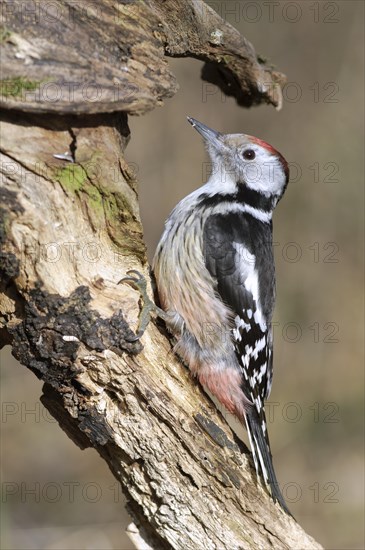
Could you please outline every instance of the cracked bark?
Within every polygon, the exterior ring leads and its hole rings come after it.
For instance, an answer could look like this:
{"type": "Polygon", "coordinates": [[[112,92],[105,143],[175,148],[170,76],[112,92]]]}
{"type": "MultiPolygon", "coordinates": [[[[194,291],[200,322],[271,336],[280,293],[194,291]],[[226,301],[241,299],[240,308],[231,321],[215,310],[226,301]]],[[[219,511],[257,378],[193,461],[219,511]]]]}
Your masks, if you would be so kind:
{"type": "Polygon", "coordinates": [[[3,66],[0,100],[2,106],[0,264],[0,344],[11,343],[14,356],[44,381],[42,402],[79,448],[94,447],[106,462],[123,488],[134,523],[130,529],[134,540],[146,540],[151,548],[248,548],[321,548],[294,521],[283,513],[257,483],[248,452],[172,352],[171,344],[163,327],[151,323],[141,343],[129,341],[137,322],[139,296],[132,288],[116,284],[127,269],[137,269],[149,276],[138,206],[137,183],[123,156],[129,139],[127,114],[143,114],[174,94],[178,87],[163,55],[196,57],[206,62],[202,77],[214,82],[246,106],[266,101],[280,107],[282,76],[259,62],[251,45],[201,1],[119,2],[105,0],[85,11],[83,3],[57,2],[59,18],[25,19],[11,2],[4,2],[5,25],[2,30],[3,66]],[[85,82],[98,92],[92,100],[85,99],[85,82]],[[57,91],[57,101],[50,98],[50,90],[57,91]],[[66,154],[73,162],[53,157],[66,154]]]}

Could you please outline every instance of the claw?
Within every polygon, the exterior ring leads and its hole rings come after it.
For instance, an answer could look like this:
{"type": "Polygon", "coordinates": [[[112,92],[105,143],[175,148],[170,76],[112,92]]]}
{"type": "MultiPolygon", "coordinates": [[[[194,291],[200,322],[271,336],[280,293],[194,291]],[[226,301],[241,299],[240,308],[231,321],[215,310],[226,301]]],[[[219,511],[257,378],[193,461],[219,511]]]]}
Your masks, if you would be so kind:
{"type": "Polygon", "coordinates": [[[147,282],[145,278],[139,271],[135,270],[129,270],[127,273],[128,277],[123,277],[117,284],[124,283],[131,284],[131,286],[135,287],[140,293],[143,300],[143,306],[140,313],[139,318],[139,325],[138,330],[135,335],[128,339],[132,342],[140,339],[144,333],[150,321],[150,317],[151,312],[155,310],[156,306],[150,299],[147,293],[147,282]],[[135,275],[134,277],[130,275],[135,275]]]}
{"type": "Polygon", "coordinates": [[[127,275],[134,274],[138,276],[136,277],[140,280],[144,280],[144,276],[137,270],[132,269],[132,270],[127,271],[127,275]]]}
{"type": "Polygon", "coordinates": [[[142,334],[138,334],[140,333],[140,331],[136,331],[138,332],[135,335],[131,336],[125,336],[125,340],[128,342],[133,343],[137,341],[141,338],[142,334]]]}
{"type": "Polygon", "coordinates": [[[136,285],[140,285],[144,290],[147,288],[147,284],[145,279],[144,277],[139,271],[135,270],[128,270],[127,273],[128,277],[124,277],[116,284],[120,284],[126,282],[130,282],[135,284],[136,285]],[[129,276],[132,274],[136,275],[136,277],[129,276]]]}
{"type": "Polygon", "coordinates": [[[136,283],[139,281],[135,278],[131,277],[124,277],[117,283],[118,285],[125,282],[129,283],[128,282],[136,283]]]}
{"type": "MultiPolygon", "coordinates": [[[[168,314],[164,312],[161,308],[157,307],[153,301],[149,297],[147,291],[147,282],[144,276],[138,270],[129,270],[127,273],[128,277],[124,277],[116,284],[126,283],[136,288],[140,293],[143,303],[139,317],[139,326],[135,336],[133,336],[128,340],[132,342],[139,340],[144,333],[151,319],[151,313],[153,313],[162,319],[168,324],[172,322],[168,314]],[[134,277],[130,275],[135,275],[134,277]]],[[[173,324],[176,330],[176,321],[173,319],[173,324]]]]}

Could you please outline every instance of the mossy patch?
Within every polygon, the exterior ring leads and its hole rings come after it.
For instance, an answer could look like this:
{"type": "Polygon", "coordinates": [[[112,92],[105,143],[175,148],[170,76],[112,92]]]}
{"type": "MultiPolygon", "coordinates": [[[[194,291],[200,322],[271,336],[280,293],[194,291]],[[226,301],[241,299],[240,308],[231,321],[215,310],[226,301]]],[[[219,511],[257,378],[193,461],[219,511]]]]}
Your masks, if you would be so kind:
{"type": "Polygon", "coordinates": [[[55,179],[59,182],[65,191],[70,191],[74,193],[83,190],[84,185],[87,179],[87,174],[83,167],[78,164],[71,163],[66,165],[65,167],[57,171],[55,175],[55,179]]]}
{"type": "Polygon", "coordinates": [[[87,171],[85,167],[79,164],[72,163],[59,170],[55,174],[55,178],[61,185],[65,191],[73,194],[77,194],[81,199],[81,194],[84,193],[87,195],[87,205],[99,214],[103,214],[103,196],[96,183],[94,184],[91,182],[87,171]]]}
{"type": "Polygon", "coordinates": [[[43,81],[34,81],[18,76],[20,77],[8,78],[0,80],[0,95],[7,97],[19,97],[25,92],[33,91],[37,89],[42,82],[43,81]]]}
{"type": "Polygon", "coordinates": [[[128,254],[132,252],[144,262],[145,258],[145,247],[141,239],[141,226],[134,214],[132,206],[124,195],[119,192],[111,191],[106,184],[99,181],[98,176],[93,169],[93,162],[82,164],[70,163],[55,173],[55,178],[66,192],[77,196],[81,203],[83,210],[87,210],[89,219],[95,230],[101,227],[105,228],[110,238],[117,247],[119,252],[128,254]]]}
{"type": "Polygon", "coordinates": [[[134,218],[131,205],[130,204],[126,197],[120,194],[113,194],[106,197],[105,206],[105,212],[106,218],[110,221],[117,220],[127,224],[131,224],[133,222],[134,218]]]}

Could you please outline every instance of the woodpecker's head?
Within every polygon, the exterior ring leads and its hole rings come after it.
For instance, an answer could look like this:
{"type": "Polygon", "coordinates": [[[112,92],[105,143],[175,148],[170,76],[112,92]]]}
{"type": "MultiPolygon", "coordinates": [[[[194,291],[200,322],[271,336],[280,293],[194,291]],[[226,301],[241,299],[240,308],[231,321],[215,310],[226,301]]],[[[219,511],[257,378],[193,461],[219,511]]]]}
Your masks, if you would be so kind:
{"type": "Polygon", "coordinates": [[[284,157],[269,144],[253,136],[242,134],[222,134],[204,125],[191,117],[187,117],[192,126],[202,135],[213,165],[212,170],[212,181],[215,192],[224,193],[240,193],[243,187],[273,199],[273,207],[284,194],[289,178],[289,172],[288,165],[284,157]]]}

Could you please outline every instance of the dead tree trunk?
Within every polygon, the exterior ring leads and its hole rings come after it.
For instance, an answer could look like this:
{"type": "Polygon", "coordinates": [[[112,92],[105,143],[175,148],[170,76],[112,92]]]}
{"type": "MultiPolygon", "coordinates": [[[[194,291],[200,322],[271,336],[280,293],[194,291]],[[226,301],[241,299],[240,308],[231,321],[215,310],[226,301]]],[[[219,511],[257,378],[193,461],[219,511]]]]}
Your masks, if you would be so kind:
{"type": "Polygon", "coordinates": [[[196,549],[321,548],[278,508],[262,488],[257,485],[248,454],[219,413],[173,354],[166,332],[151,323],[142,344],[129,342],[138,313],[138,294],[128,287],[116,284],[126,270],[135,268],[149,275],[139,214],[136,183],[123,156],[129,139],[127,114],[143,114],[176,92],[177,85],[164,56],[190,56],[206,61],[202,77],[218,85],[245,106],[266,101],[280,107],[282,76],[258,62],[253,46],[200,0],[74,2],[65,0],[48,3],[34,3],[34,12],[26,11],[23,3],[1,1],[5,20],[0,34],[3,58],[0,102],[3,110],[1,128],[1,244],[0,329],[1,345],[11,344],[14,356],[44,381],[42,401],[76,444],[83,448],[93,446],[107,463],[127,496],[129,511],[143,538],[154,548],[196,549]]]}

